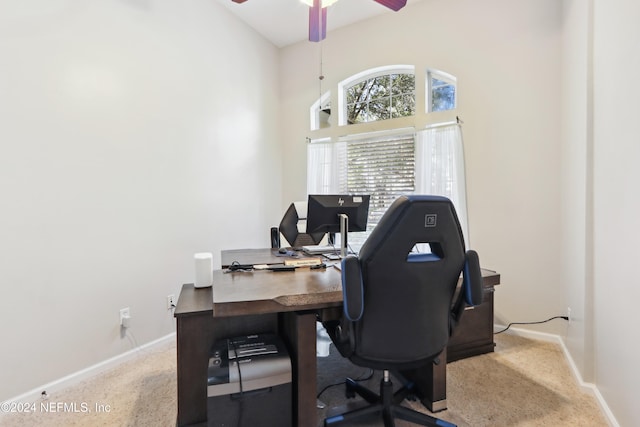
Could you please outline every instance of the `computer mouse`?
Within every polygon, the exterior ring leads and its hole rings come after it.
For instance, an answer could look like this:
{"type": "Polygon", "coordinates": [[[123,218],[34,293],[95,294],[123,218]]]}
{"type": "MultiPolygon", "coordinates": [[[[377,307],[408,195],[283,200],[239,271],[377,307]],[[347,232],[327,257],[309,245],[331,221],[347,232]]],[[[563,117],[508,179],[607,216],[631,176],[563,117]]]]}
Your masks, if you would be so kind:
{"type": "Polygon", "coordinates": [[[277,251],[281,254],[286,254],[287,252],[288,251],[284,248],[281,248],[277,251]]]}

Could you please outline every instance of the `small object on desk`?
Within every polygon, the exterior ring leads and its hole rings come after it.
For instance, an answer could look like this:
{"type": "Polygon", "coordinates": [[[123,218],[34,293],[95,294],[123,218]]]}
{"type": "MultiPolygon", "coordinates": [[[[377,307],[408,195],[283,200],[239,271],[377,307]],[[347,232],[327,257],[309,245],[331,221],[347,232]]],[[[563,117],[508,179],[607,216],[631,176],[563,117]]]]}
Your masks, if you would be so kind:
{"type": "Polygon", "coordinates": [[[284,261],[284,264],[290,266],[298,266],[296,267],[307,266],[318,265],[322,263],[321,259],[319,258],[301,258],[297,259],[288,259],[284,261]]]}
{"type": "Polygon", "coordinates": [[[212,286],[213,278],[213,268],[212,253],[194,253],[195,269],[195,276],[194,287],[199,288],[204,288],[212,286]]]}
{"type": "Polygon", "coordinates": [[[310,268],[310,269],[314,270],[315,269],[324,269],[328,266],[324,263],[320,263],[322,264],[311,265],[310,268]]]}
{"type": "Polygon", "coordinates": [[[298,257],[298,253],[294,250],[289,250],[285,248],[280,248],[275,255],[275,256],[280,257],[298,257]]]}
{"type": "Polygon", "coordinates": [[[236,261],[235,261],[228,267],[228,271],[234,272],[235,271],[249,271],[253,270],[254,266],[251,264],[241,264],[236,261]]]}
{"type": "Polygon", "coordinates": [[[276,272],[293,271],[295,271],[296,267],[295,266],[281,265],[272,265],[268,267],[268,270],[276,272]]]}
{"type": "Polygon", "coordinates": [[[340,255],[336,253],[326,253],[322,255],[329,260],[333,260],[333,261],[342,259],[341,258],[340,255]]]}

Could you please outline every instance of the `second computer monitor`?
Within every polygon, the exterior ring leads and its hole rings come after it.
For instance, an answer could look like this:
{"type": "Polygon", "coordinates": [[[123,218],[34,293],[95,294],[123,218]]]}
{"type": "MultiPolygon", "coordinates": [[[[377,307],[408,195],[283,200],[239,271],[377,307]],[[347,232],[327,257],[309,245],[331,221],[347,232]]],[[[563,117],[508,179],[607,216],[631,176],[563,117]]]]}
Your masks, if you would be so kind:
{"type": "Polygon", "coordinates": [[[306,222],[307,233],[319,232],[332,233],[336,233],[340,232],[340,215],[345,214],[348,218],[348,231],[366,231],[370,196],[368,195],[309,195],[308,200],[307,223],[306,222]]]}

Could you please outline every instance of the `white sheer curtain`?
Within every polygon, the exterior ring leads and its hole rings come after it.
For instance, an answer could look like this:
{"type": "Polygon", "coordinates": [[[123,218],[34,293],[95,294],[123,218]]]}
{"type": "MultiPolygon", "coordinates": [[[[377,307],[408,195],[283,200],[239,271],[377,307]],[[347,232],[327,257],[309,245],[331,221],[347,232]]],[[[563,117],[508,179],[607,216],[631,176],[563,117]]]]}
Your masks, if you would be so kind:
{"type": "Polygon", "coordinates": [[[415,194],[428,194],[445,196],[452,200],[457,212],[467,247],[470,247],[468,228],[463,142],[460,124],[455,123],[448,125],[441,125],[417,132],[415,144],[415,162],[416,166],[415,179],[415,194]]]}
{"type": "Polygon", "coordinates": [[[347,160],[346,147],[346,141],[338,142],[325,141],[321,142],[312,142],[308,144],[307,151],[307,194],[338,194],[343,193],[346,189],[347,160]]]}
{"type": "MultiPolygon", "coordinates": [[[[461,127],[456,122],[448,125],[439,125],[415,133],[415,180],[414,193],[446,196],[453,201],[459,219],[467,248],[471,247],[469,238],[467,212],[464,157],[461,127]]],[[[339,194],[347,191],[347,141],[332,142],[328,140],[308,143],[307,157],[307,194],[339,194]]]]}

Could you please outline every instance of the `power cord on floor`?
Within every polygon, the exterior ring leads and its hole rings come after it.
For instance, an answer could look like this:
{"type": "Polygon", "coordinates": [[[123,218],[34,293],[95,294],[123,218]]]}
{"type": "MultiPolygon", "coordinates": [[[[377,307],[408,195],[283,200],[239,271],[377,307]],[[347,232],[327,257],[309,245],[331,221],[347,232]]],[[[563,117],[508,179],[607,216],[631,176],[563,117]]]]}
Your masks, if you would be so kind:
{"type": "MultiPolygon", "coordinates": [[[[322,394],[327,390],[332,387],[344,385],[346,381],[342,381],[337,383],[330,384],[324,387],[317,395],[317,399],[319,399],[322,394]]],[[[368,380],[372,378],[374,374],[374,370],[369,368],[369,372],[363,376],[362,376],[358,378],[354,379],[354,381],[364,381],[368,380]]]]}
{"type": "Polygon", "coordinates": [[[524,325],[539,324],[548,322],[555,319],[563,319],[567,321],[569,321],[569,320],[568,316],[555,316],[548,319],[542,321],[526,322],[514,322],[510,323],[503,329],[494,333],[494,335],[496,335],[502,333],[506,331],[513,325],[524,325]]]}

